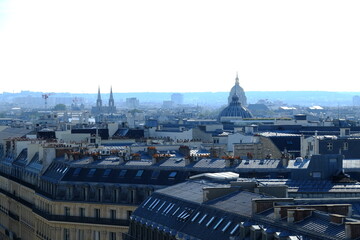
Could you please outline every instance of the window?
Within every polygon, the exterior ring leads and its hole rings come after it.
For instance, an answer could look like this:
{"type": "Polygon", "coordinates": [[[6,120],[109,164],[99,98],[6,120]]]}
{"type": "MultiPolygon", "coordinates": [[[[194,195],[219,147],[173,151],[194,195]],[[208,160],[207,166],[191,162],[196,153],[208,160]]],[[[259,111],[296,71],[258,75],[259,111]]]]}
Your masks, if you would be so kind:
{"type": "Polygon", "coordinates": [[[344,142],[343,145],[343,150],[348,150],[348,142],[344,142]]]}
{"type": "Polygon", "coordinates": [[[225,232],[232,222],[230,221],[223,227],[222,232],[225,232]]]}
{"type": "Polygon", "coordinates": [[[198,223],[201,224],[204,220],[206,218],[207,214],[205,214],[199,221],[198,223]]]}
{"type": "Polygon", "coordinates": [[[144,171],[145,170],[138,170],[135,177],[137,177],[137,178],[141,177],[144,171]]]}
{"type": "Polygon", "coordinates": [[[207,228],[212,222],[215,218],[216,217],[212,217],[208,222],[206,225],[207,228]]]}
{"type": "Polygon", "coordinates": [[[81,217],[85,217],[85,208],[81,207],[79,209],[79,216],[81,217]]]}
{"type": "Polygon", "coordinates": [[[131,219],[130,218],[132,214],[132,211],[127,211],[127,219],[131,219]]]}
{"type": "Polygon", "coordinates": [[[70,216],[70,208],[68,207],[64,207],[64,215],[66,216],[70,216]]]}
{"type": "Polygon", "coordinates": [[[125,176],[127,172],[127,170],[126,169],[122,169],[119,173],[119,175],[117,176],[121,177],[125,177],[125,176]]]}
{"type": "Polygon", "coordinates": [[[193,222],[195,221],[198,216],[199,216],[200,212],[196,212],[198,213],[190,220],[193,222]]]}
{"type": "Polygon", "coordinates": [[[103,174],[103,177],[108,177],[110,174],[112,169],[106,169],[103,174]]]}
{"type": "Polygon", "coordinates": [[[93,177],[97,169],[90,169],[87,175],[87,177],[93,177]]]}
{"type": "Polygon", "coordinates": [[[84,240],[85,239],[84,234],[84,230],[80,229],[78,229],[78,240],[84,240]]]}
{"type": "Polygon", "coordinates": [[[114,220],[116,219],[116,210],[111,209],[110,212],[110,217],[113,221],[114,220]]]}
{"type": "Polygon", "coordinates": [[[109,240],[116,240],[116,233],[114,232],[109,232],[109,240]]]}
{"type": "Polygon", "coordinates": [[[153,179],[157,179],[160,173],[160,171],[158,170],[156,170],[152,172],[152,174],[151,178],[153,179]]]}
{"type": "Polygon", "coordinates": [[[94,231],[94,238],[92,239],[96,240],[100,240],[100,231],[94,231]]]}
{"type": "Polygon", "coordinates": [[[327,142],[327,149],[328,151],[332,151],[333,149],[333,143],[329,142],[328,144],[327,142]]]}
{"type": "Polygon", "coordinates": [[[94,217],[98,219],[100,218],[100,209],[96,209],[98,208],[94,209],[94,217]]]}
{"type": "Polygon", "coordinates": [[[312,174],[313,178],[321,178],[321,172],[313,172],[312,174]]]}
{"type": "Polygon", "coordinates": [[[66,240],[70,240],[70,233],[69,229],[67,229],[65,228],[63,232],[63,239],[66,240]]]}
{"type": "Polygon", "coordinates": [[[240,225],[238,223],[232,230],[230,233],[230,235],[234,235],[237,230],[238,229],[240,225]]]}
{"type": "Polygon", "coordinates": [[[76,168],[73,173],[73,175],[74,177],[79,176],[81,169],[82,168],[76,168]]]}
{"type": "Polygon", "coordinates": [[[175,178],[177,174],[177,173],[178,172],[174,171],[170,173],[168,177],[169,178],[175,178]]]}
{"type": "Polygon", "coordinates": [[[223,218],[221,218],[216,225],[215,225],[213,229],[216,230],[214,229],[218,229],[217,228],[221,223],[223,220],[223,218]]]}

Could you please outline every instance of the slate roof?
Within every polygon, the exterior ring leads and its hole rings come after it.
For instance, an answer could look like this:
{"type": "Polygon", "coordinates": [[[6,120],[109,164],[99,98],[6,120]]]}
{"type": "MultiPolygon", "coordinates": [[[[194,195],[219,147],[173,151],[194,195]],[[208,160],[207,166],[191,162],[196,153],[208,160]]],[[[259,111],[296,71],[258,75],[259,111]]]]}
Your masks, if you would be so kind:
{"type": "Polygon", "coordinates": [[[312,239],[345,239],[345,229],[344,224],[340,225],[335,225],[330,223],[329,215],[321,212],[315,211],[312,216],[300,222],[293,224],[289,224],[286,219],[280,221],[275,219],[274,213],[273,209],[254,215],[252,213],[252,199],[265,198],[267,196],[240,190],[206,202],[203,201],[203,188],[208,187],[223,187],[229,185],[198,179],[195,181],[189,181],[157,191],[140,205],[140,207],[132,214],[132,220],[168,233],[174,236],[181,236],[187,239],[226,239],[239,236],[240,227],[240,223],[248,226],[259,225],[267,231],[281,235],[303,235],[312,239]]]}

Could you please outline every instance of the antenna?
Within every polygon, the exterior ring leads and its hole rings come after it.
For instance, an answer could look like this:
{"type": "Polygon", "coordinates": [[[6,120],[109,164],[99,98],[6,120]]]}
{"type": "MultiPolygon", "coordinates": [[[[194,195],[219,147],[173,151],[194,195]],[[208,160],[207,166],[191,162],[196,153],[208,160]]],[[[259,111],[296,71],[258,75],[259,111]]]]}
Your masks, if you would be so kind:
{"type": "Polygon", "coordinates": [[[50,96],[54,94],[55,93],[45,93],[47,94],[43,94],[42,97],[44,99],[45,103],[45,110],[47,110],[47,100],[49,97],[50,96]]]}

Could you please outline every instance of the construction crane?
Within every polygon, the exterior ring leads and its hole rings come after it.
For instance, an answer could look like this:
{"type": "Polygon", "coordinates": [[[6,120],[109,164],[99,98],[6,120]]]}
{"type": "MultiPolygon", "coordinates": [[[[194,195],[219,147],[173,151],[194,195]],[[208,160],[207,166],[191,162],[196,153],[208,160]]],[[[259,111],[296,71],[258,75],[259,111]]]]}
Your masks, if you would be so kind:
{"type": "Polygon", "coordinates": [[[44,99],[45,103],[45,110],[47,110],[47,100],[49,97],[50,96],[54,94],[55,93],[45,93],[47,94],[43,94],[42,97],[44,99]]]}

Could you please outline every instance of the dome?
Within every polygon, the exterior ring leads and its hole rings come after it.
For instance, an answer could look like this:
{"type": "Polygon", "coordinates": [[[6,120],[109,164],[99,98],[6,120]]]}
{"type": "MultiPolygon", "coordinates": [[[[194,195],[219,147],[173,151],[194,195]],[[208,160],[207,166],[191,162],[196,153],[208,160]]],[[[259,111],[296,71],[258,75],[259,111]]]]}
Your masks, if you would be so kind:
{"type": "Polygon", "coordinates": [[[230,104],[232,100],[232,97],[236,94],[239,98],[240,103],[244,106],[247,106],[247,99],[244,91],[242,87],[240,86],[239,81],[238,75],[236,75],[235,81],[235,85],[231,88],[228,99],[228,103],[230,104]]]}
{"type": "Polygon", "coordinates": [[[243,118],[251,118],[253,117],[250,111],[241,105],[239,98],[236,93],[232,96],[232,100],[230,104],[224,109],[223,109],[219,115],[219,120],[220,120],[224,118],[238,118],[236,119],[243,118]]]}

